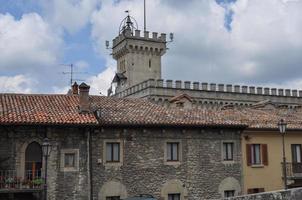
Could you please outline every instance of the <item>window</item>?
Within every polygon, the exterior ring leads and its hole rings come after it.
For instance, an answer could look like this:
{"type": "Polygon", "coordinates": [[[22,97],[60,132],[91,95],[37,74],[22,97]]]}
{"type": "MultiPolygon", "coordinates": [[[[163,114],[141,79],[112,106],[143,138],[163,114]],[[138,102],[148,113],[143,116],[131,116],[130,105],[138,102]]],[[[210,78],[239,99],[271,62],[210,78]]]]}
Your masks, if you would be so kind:
{"type": "Polygon", "coordinates": [[[250,188],[252,189],[248,189],[247,192],[249,194],[260,193],[265,191],[264,188],[250,188]]]}
{"type": "Polygon", "coordinates": [[[301,144],[293,144],[291,145],[292,153],[292,169],[293,173],[302,173],[301,151],[301,144]]]}
{"type": "Polygon", "coordinates": [[[106,143],[106,162],[120,162],[120,143],[116,142],[111,142],[113,143],[106,143]]]}
{"type": "Polygon", "coordinates": [[[71,168],[75,167],[75,153],[65,153],[64,158],[64,167],[67,168],[71,168]]]}
{"type": "Polygon", "coordinates": [[[168,194],[168,200],[180,200],[180,194],[168,194]]]}
{"type": "Polygon", "coordinates": [[[78,171],[79,167],[79,149],[61,149],[61,158],[60,165],[61,171],[67,172],[78,171]]]}
{"type": "Polygon", "coordinates": [[[167,161],[179,161],[179,143],[177,142],[168,142],[167,145],[167,161]]]}
{"type": "Polygon", "coordinates": [[[291,145],[292,153],[292,162],[295,163],[301,163],[301,144],[293,144],[291,145]]]}
{"type": "Polygon", "coordinates": [[[235,195],[235,190],[228,190],[224,191],[224,197],[226,198],[230,197],[234,197],[235,195]]]}
{"type": "Polygon", "coordinates": [[[106,197],[106,200],[120,200],[120,196],[108,196],[110,197],[106,197]]]}
{"type": "Polygon", "coordinates": [[[250,166],[257,166],[258,164],[258,168],[260,166],[268,165],[268,149],[267,144],[247,144],[246,147],[246,151],[247,165],[250,166]]]}
{"type": "Polygon", "coordinates": [[[224,142],[223,145],[223,160],[225,161],[229,161],[233,160],[234,144],[235,143],[229,142],[224,142]]]}
{"type": "Polygon", "coordinates": [[[260,151],[261,153],[260,148],[260,144],[253,144],[252,147],[252,156],[251,154],[252,158],[252,164],[255,165],[259,165],[261,164],[261,160],[260,151]]]}

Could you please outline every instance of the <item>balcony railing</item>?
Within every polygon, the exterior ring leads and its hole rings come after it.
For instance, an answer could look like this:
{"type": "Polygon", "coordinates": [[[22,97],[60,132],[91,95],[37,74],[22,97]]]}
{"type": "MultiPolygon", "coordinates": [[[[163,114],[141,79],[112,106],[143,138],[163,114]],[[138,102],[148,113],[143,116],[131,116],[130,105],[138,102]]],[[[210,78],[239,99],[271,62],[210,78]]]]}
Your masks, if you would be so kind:
{"type": "Polygon", "coordinates": [[[16,171],[14,170],[0,170],[0,192],[1,190],[5,190],[32,189],[39,189],[43,187],[44,180],[42,179],[40,170],[35,170],[34,172],[30,170],[26,171],[26,175],[24,178],[20,177],[18,177],[16,171]]]}
{"type": "Polygon", "coordinates": [[[288,162],[287,161],[286,166],[287,177],[291,179],[296,179],[301,178],[302,180],[302,163],[294,163],[288,162]]]}

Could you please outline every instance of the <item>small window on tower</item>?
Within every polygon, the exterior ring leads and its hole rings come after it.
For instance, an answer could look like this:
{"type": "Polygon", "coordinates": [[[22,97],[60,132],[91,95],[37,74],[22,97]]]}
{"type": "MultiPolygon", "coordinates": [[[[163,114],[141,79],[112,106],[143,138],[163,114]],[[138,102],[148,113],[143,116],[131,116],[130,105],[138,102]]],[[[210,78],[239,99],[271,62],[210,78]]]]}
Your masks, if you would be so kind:
{"type": "Polygon", "coordinates": [[[149,70],[151,67],[151,59],[149,59],[149,70]]]}

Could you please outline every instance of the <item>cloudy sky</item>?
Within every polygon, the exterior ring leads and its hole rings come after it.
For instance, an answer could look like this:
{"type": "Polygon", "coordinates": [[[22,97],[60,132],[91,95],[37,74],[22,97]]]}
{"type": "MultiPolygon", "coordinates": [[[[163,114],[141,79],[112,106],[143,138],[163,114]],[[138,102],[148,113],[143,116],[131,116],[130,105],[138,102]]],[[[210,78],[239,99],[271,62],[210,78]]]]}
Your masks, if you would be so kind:
{"type": "MultiPolygon", "coordinates": [[[[297,89],[302,89],[302,0],[147,0],[147,30],[159,32],[173,32],[175,36],[175,41],[168,44],[169,50],[163,58],[163,78],[231,84],[261,85],[297,89]]],[[[139,28],[143,30],[143,0],[0,0],[0,92],[35,93],[65,93],[69,87],[69,76],[63,73],[69,70],[68,64],[73,63],[77,72],[83,72],[75,75],[79,82],[84,81],[91,85],[93,94],[101,92],[105,95],[115,71],[115,62],[110,56],[110,51],[106,50],[104,44],[106,40],[110,40],[117,35],[120,22],[125,16],[124,10],[130,10],[132,15],[138,22],[139,28]]]]}

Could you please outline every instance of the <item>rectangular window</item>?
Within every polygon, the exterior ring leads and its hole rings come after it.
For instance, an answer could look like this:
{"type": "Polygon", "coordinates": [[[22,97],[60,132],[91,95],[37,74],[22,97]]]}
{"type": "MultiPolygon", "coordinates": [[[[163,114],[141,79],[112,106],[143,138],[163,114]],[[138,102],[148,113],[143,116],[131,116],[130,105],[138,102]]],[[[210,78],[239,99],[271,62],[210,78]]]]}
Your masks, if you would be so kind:
{"type": "Polygon", "coordinates": [[[235,195],[235,190],[228,190],[224,191],[224,197],[226,198],[230,197],[234,197],[235,195]]]}
{"type": "Polygon", "coordinates": [[[120,200],[120,196],[108,196],[110,197],[106,197],[106,200],[120,200]]]}
{"type": "Polygon", "coordinates": [[[168,200],[180,200],[180,194],[168,194],[168,200]]]}
{"type": "Polygon", "coordinates": [[[223,160],[228,161],[234,160],[233,159],[234,143],[229,142],[225,142],[224,144],[223,142],[223,160]]]}
{"type": "Polygon", "coordinates": [[[301,144],[293,144],[291,145],[292,151],[292,162],[295,163],[301,163],[301,144]]]}
{"type": "Polygon", "coordinates": [[[120,143],[106,143],[106,161],[109,162],[120,162],[120,143]]]}
{"type": "Polygon", "coordinates": [[[64,167],[69,168],[74,168],[75,166],[75,153],[65,153],[64,158],[64,167]]]}
{"type": "Polygon", "coordinates": [[[253,165],[260,165],[261,163],[261,145],[259,144],[252,144],[251,147],[251,156],[252,160],[251,160],[253,165]]]}
{"type": "Polygon", "coordinates": [[[179,143],[177,142],[168,142],[167,145],[167,161],[179,161],[179,143]]]}
{"type": "Polygon", "coordinates": [[[247,193],[250,194],[258,193],[265,192],[264,188],[250,188],[252,189],[248,189],[247,193]]]}

